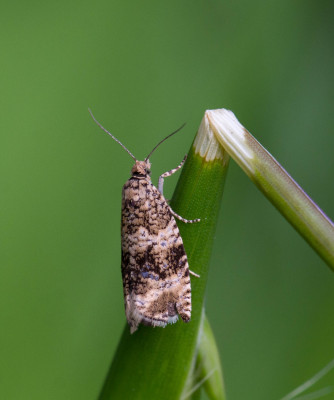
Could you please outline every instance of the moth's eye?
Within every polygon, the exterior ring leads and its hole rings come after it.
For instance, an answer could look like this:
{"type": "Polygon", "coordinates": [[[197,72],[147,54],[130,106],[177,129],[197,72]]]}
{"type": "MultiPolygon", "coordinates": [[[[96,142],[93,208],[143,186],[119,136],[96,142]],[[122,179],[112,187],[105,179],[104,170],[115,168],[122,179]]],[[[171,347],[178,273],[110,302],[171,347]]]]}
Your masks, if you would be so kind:
{"type": "Polygon", "coordinates": [[[147,168],[145,169],[147,170],[145,170],[147,174],[150,174],[151,172],[151,170],[147,168]]]}

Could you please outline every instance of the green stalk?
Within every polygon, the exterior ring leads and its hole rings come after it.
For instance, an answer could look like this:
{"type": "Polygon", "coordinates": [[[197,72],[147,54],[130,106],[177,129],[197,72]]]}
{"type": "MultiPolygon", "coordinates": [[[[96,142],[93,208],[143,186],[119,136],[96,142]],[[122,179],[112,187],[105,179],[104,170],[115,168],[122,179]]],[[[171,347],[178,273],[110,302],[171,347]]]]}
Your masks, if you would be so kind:
{"type": "Polygon", "coordinates": [[[130,336],[129,327],[125,326],[120,342],[113,360],[100,396],[100,400],[123,399],[147,399],[174,400],[183,398],[188,390],[196,364],[199,336],[202,326],[202,312],[208,273],[208,268],[218,214],[222,198],[224,182],[228,164],[228,156],[217,147],[214,159],[207,162],[204,157],[196,154],[192,145],[178,183],[171,204],[172,209],[180,215],[188,219],[201,218],[201,222],[194,224],[187,224],[177,221],[187,254],[191,270],[200,275],[200,278],[191,276],[192,295],[192,316],[188,325],[179,320],[175,325],[169,325],[165,328],[140,326],[137,332],[130,336]]]}
{"type": "Polygon", "coordinates": [[[271,202],[294,227],[324,260],[330,268],[334,269],[334,224],[272,156],[240,123],[231,111],[223,109],[219,110],[210,110],[206,111],[204,119],[207,125],[207,130],[211,130],[213,134],[223,147],[271,202]]]}

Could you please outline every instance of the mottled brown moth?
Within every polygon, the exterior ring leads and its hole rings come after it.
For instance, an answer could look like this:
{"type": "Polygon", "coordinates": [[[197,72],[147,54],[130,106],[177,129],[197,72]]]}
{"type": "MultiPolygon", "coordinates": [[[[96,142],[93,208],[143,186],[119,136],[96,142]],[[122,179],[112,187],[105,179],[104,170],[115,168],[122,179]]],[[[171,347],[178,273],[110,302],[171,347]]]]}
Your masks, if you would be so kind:
{"type": "Polygon", "coordinates": [[[149,158],[161,143],[180,130],[183,126],[159,142],[143,161],[138,161],[130,151],[116,138],[100,124],[89,110],[92,117],[99,127],[107,133],[118,143],[122,146],[135,161],[130,178],[123,187],[122,196],[122,217],[121,224],[122,258],[121,264],[126,317],[132,333],[136,331],[140,323],[145,325],[165,327],[167,323],[176,323],[179,314],[184,322],[189,322],[191,317],[191,287],[189,274],[197,275],[189,270],[188,260],[175,218],[187,223],[199,222],[199,219],[187,220],[175,213],[171,208],[163,195],[163,186],[164,178],[171,175],[181,168],[185,161],[186,156],[179,166],[163,174],[159,178],[158,189],[152,184],[150,176],[150,165],[149,158]]]}

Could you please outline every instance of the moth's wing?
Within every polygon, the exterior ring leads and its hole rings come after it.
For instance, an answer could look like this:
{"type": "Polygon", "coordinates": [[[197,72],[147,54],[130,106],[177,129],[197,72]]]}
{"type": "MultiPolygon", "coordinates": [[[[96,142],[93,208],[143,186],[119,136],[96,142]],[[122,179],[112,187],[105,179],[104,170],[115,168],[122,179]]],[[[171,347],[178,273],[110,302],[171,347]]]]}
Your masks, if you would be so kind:
{"type": "Polygon", "coordinates": [[[123,187],[122,214],[122,270],[125,306],[127,319],[131,329],[131,333],[135,331],[140,323],[155,326],[164,326],[168,323],[174,323],[178,318],[178,313],[185,322],[190,321],[191,311],[191,291],[188,262],[181,237],[175,220],[165,199],[157,189],[147,180],[130,179],[123,187]]]}

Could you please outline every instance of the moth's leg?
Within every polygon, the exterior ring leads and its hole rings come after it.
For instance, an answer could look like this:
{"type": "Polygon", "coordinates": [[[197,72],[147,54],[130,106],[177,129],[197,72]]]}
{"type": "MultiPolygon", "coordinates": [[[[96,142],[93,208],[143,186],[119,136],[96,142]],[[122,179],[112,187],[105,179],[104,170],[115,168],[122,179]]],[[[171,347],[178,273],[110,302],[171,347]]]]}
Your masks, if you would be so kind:
{"type": "Polygon", "coordinates": [[[195,223],[200,222],[200,219],[198,219],[188,220],[182,217],[176,213],[169,207],[171,214],[176,218],[180,220],[185,223],[195,223]]]}
{"type": "MultiPolygon", "coordinates": [[[[177,214],[169,207],[170,211],[171,212],[173,216],[186,223],[193,223],[200,222],[200,219],[189,220],[185,219],[177,214]]],[[[189,273],[199,278],[201,276],[197,274],[190,270],[189,269],[189,273]]]]}
{"type": "Polygon", "coordinates": [[[180,169],[183,165],[186,160],[187,156],[186,154],[180,165],[173,169],[167,172],[166,172],[159,177],[158,185],[158,189],[161,194],[163,195],[163,188],[164,178],[170,176],[180,169]]]}

